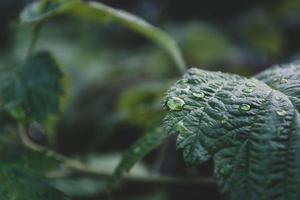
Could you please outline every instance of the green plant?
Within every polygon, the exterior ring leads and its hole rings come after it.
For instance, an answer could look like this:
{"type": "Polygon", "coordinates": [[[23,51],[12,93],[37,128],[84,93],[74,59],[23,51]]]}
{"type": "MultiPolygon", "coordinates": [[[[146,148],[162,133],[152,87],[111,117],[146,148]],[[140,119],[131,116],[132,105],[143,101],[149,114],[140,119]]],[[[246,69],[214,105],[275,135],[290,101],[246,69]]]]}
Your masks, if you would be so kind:
{"type": "MultiPolygon", "coordinates": [[[[186,72],[184,61],[176,44],[168,35],[144,21],[126,12],[114,9],[100,3],[71,0],[43,0],[28,5],[21,14],[21,24],[33,27],[33,37],[24,62],[15,68],[1,69],[0,80],[0,129],[1,155],[5,155],[0,162],[0,198],[9,200],[38,199],[69,199],[65,195],[50,186],[44,176],[45,172],[63,165],[71,171],[95,177],[109,178],[108,189],[112,190],[118,180],[148,153],[162,144],[169,135],[177,135],[177,148],[182,150],[185,162],[193,168],[210,159],[214,160],[214,173],[222,192],[228,193],[231,199],[280,199],[295,200],[300,198],[299,188],[300,184],[300,119],[299,115],[300,103],[300,63],[296,62],[288,65],[272,68],[252,78],[247,78],[236,75],[219,72],[210,72],[194,68],[187,71],[185,75],[168,90],[163,106],[167,110],[163,128],[153,127],[143,119],[138,123],[150,125],[149,129],[123,156],[113,175],[98,171],[77,160],[69,158],[57,153],[47,146],[47,139],[43,129],[47,124],[50,117],[59,113],[65,90],[64,74],[50,52],[46,51],[35,52],[35,47],[42,25],[48,20],[60,15],[70,15],[102,23],[114,23],[122,25],[148,38],[162,46],[174,61],[180,73],[186,72]],[[27,149],[17,143],[19,138],[27,149]]],[[[150,176],[146,177],[127,176],[126,179],[137,182],[176,183],[184,182],[184,178],[150,176]]],[[[120,103],[120,112],[127,113],[131,111],[128,107],[134,107],[135,99],[131,100],[131,91],[124,94],[124,99],[120,103]]],[[[140,99],[149,94],[142,86],[140,99]]],[[[139,113],[148,109],[147,104],[134,112],[139,113]]],[[[154,97],[160,97],[155,91],[150,91],[154,97]]],[[[195,184],[199,182],[204,180],[195,180],[195,184]]]]}
{"type": "MultiPolygon", "coordinates": [[[[214,162],[214,172],[222,192],[229,192],[231,199],[299,199],[300,166],[299,145],[300,140],[299,95],[299,76],[300,68],[299,61],[291,64],[276,67],[261,73],[250,79],[236,75],[219,72],[210,72],[194,68],[189,70],[183,78],[175,83],[168,91],[164,106],[168,111],[164,121],[166,135],[177,134],[177,148],[182,149],[185,162],[192,166],[197,166],[211,158],[214,162]]],[[[127,153],[116,172],[116,176],[120,175],[121,167],[124,171],[129,169],[127,165],[133,164],[132,158],[128,161],[134,154],[134,148],[147,144],[144,142],[135,144],[128,155],[127,153]]],[[[141,155],[137,155],[135,159],[139,159],[141,155]]],[[[149,138],[147,135],[144,139],[149,138]]]]}
{"type": "Polygon", "coordinates": [[[162,46],[175,62],[179,71],[184,72],[185,65],[180,52],[175,42],[165,33],[141,19],[124,11],[114,9],[103,4],[94,2],[85,2],[78,0],[43,0],[29,4],[22,12],[20,18],[21,25],[25,27],[32,27],[33,31],[32,39],[25,59],[20,66],[1,69],[0,78],[0,138],[1,144],[0,151],[5,156],[1,158],[0,165],[0,198],[9,200],[40,199],[68,199],[65,195],[50,186],[42,175],[47,171],[56,168],[61,164],[73,170],[97,176],[108,176],[105,173],[94,171],[81,162],[63,156],[51,150],[47,145],[48,144],[47,137],[43,130],[51,116],[59,114],[62,98],[65,94],[65,88],[64,73],[49,51],[42,51],[36,52],[35,48],[39,35],[41,29],[44,23],[56,16],[65,14],[101,23],[115,23],[126,27],[146,37],[162,46]],[[19,138],[28,149],[24,148],[18,141],[19,138]],[[36,150],[31,152],[29,149],[36,150]]]}

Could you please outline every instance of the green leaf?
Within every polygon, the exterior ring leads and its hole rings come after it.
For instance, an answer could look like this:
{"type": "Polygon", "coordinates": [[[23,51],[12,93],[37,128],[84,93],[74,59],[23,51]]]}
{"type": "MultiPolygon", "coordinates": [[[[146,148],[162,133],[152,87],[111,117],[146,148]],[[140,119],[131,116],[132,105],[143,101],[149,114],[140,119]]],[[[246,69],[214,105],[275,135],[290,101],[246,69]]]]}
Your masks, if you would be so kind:
{"type": "Polygon", "coordinates": [[[47,52],[41,52],[28,58],[20,68],[12,70],[9,72],[1,74],[0,79],[1,83],[3,83],[0,87],[1,94],[2,94],[0,98],[4,108],[13,118],[20,120],[28,119],[40,121],[46,119],[47,115],[59,111],[59,98],[63,93],[62,79],[63,75],[53,57],[47,52]]]}
{"type": "Polygon", "coordinates": [[[62,78],[63,76],[61,71],[59,67],[53,57],[47,52],[41,52],[27,59],[21,69],[21,71],[23,78],[23,83],[26,87],[26,96],[23,103],[27,115],[32,118],[39,119],[43,119],[50,113],[56,113],[59,109],[59,96],[63,94],[62,78]]]}
{"type": "MultiPolygon", "coordinates": [[[[254,78],[250,79],[235,75],[218,72],[209,72],[197,69],[192,69],[169,90],[165,102],[165,107],[169,110],[164,123],[167,134],[178,134],[177,147],[182,149],[184,158],[188,164],[197,165],[212,158],[215,165],[215,175],[223,192],[230,192],[232,199],[244,199],[248,200],[261,199],[300,199],[299,184],[300,165],[299,161],[300,133],[300,116],[292,100],[285,94],[254,78]]],[[[300,74],[299,68],[293,72],[300,74]]]]}
{"type": "Polygon", "coordinates": [[[30,24],[35,23],[39,23],[53,17],[63,14],[67,14],[72,15],[102,23],[114,23],[119,24],[128,28],[152,40],[162,46],[169,54],[174,61],[181,72],[185,72],[185,64],[180,51],[175,41],[169,36],[164,32],[150,24],[144,20],[127,12],[120,10],[112,8],[104,4],[97,2],[85,2],[78,0],[50,0],[46,1],[39,1],[31,4],[25,8],[21,14],[20,18],[21,22],[30,24]]]}
{"type": "Polygon", "coordinates": [[[120,178],[134,166],[134,164],[140,160],[146,155],[150,152],[155,149],[163,142],[166,137],[166,136],[159,127],[157,129],[150,131],[147,133],[133,144],[130,148],[123,156],[120,162],[116,168],[113,174],[108,183],[108,188],[112,188],[120,178]]]}
{"type": "Polygon", "coordinates": [[[297,110],[300,111],[300,61],[296,61],[296,62],[289,64],[281,66],[276,66],[257,75],[256,78],[263,81],[271,87],[282,92],[282,93],[286,94],[293,103],[297,110]]]}
{"type": "Polygon", "coordinates": [[[46,171],[55,169],[59,166],[59,162],[51,157],[46,156],[44,153],[30,151],[18,142],[16,134],[10,134],[8,135],[0,135],[0,155],[1,159],[0,164],[0,199],[11,200],[47,200],[58,199],[56,200],[67,199],[64,195],[47,184],[47,180],[42,176],[46,171]]]}

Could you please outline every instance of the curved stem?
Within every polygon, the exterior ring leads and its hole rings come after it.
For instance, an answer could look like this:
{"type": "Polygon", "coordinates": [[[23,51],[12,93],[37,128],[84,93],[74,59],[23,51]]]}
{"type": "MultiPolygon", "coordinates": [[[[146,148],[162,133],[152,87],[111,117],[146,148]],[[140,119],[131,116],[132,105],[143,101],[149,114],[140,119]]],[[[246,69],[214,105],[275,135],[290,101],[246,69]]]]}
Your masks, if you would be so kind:
{"type": "MultiPolygon", "coordinates": [[[[18,125],[20,137],[24,146],[32,150],[44,153],[48,156],[53,158],[61,162],[73,173],[78,174],[100,178],[104,178],[106,179],[112,176],[112,174],[108,172],[104,171],[99,171],[91,168],[85,164],[75,159],[70,158],[60,154],[46,147],[40,146],[36,144],[30,140],[27,135],[23,124],[19,123],[18,125]]],[[[213,178],[209,177],[187,178],[176,177],[168,176],[155,176],[151,175],[143,176],[132,175],[128,174],[129,175],[124,176],[124,182],[130,182],[144,184],[149,184],[172,185],[184,185],[188,184],[193,185],[203,185],[216,186],[216,182],[213,178]]],[[[50,176],[50,178],[56,178],[60,177],[65,176],[65,172],[64,174],[57,176],[50,176]]]]}
{"type": "Polygon", "coordinates": [[[36,23],[38,24],[35,24],[33,28],[32,39],[31,39],[29,47],[27,51],[27,55],[26,56],[28,57],[33,53],[36,46],[37,40],[38,42],[39,35],[41,31],[42,26],[41,23],[36,23]]]}

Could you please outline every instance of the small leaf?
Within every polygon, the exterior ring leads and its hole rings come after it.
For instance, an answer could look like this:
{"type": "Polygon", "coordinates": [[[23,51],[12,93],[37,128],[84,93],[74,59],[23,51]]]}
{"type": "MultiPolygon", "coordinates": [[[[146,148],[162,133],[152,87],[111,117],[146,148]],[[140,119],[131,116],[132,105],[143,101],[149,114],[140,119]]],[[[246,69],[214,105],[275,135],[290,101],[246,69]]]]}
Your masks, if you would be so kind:
{"type": "Polygon", "coordinates": [[[123,155],[122,159],[115,170],[113,175],[110,179],[108,183],[108,188],[112,188],[121,177],[132,168],[134,164],[140,160],[151,151],[156,148],[163,142],[166,137],[166,136],[159,127],[156,129],[151,131],[147,133],[133,144],[127,152],[123,155]]]}
{"type": "MultiPolygon", "coordinates": [[[[168,101],[173,98],[180,98],[184,103],[181,109],[169,110],[164,122],[166,131],[170,134],[178,134],[177,147],[183,150],[183,155],[186,162],[192,165],[198,165],[212,158],[215,166],[215,174],[223,192],[230,192],[232,199],[260,200],[277,199],[285,199],[294,200],[299,199],[300,193],[298,189],[300,185],[300,163],[299,159],[300,151],[300,116],[296,106],[296,98],[300,91],[295,77],[294,83],[285,88],[273,88],[254,78],[250,79],[235,75],[218,72],[209,72],[197,69],[192,69],[169,90],[165,102],[166,107],[168,107],[168,101]],[[193,93],[203,93],[200,98],[196,97],[193,93]]],[[[296,68],[292,74],[300,74],[300,69],[296,68]]],[[[289,80],[283,84],[288,84],[291,77],[285,77],[289,80]]],[[[281,72],[284,76],[289,73],[281,72]]]]}
{"type": "Polygon", "coordinates": [[[58,112],[59,108],[59,96],[63,94],[62,78],[63,76],[61,71],[59,67],[53,57],[47,52],[41,52],[27,59],[21,69],[22,76],[25,87],[26,92],[26,96],[23,103],[27,115],[32,118],[37,120],[44,119],[48,114],[58,112]]]}
{"type": "Polygon", "coordinates": [[[0,87],[1,96],[0,97],[4,108],[14,119],[22,120],[27,119],[40,121],[45,120],[48,114],[58,112],[59,108],[59,98],[63,93],[62,79],[63,75],[52,56],[47,52],[41,52],[28,58],[21,67],[0,75],[0,79],[3,84],[0,87]]]}
{"type": "Polygon", "coordinates": [[[85,2],[78,0],[50,0],[46,3],[43,1],[39,1],[31,4],[25,8],[21,14],[20,18],[21,22],[30,24],[35,23],[39,23],[48,19],[62,14],[66,14],[78,16],[84,19],[94,20],[94,21],[102,23],[114,23],[119,24],[128,28],[154,41],[160,45],[166,50],[177,65],[178,69],[182,72],[186,71],[185,70],[185,64],[180,51],[175,41],[164,32],[153,26],[144,20],[127,12],[120,10],[112,8],[104,4],[97,2],[85,2]]]}

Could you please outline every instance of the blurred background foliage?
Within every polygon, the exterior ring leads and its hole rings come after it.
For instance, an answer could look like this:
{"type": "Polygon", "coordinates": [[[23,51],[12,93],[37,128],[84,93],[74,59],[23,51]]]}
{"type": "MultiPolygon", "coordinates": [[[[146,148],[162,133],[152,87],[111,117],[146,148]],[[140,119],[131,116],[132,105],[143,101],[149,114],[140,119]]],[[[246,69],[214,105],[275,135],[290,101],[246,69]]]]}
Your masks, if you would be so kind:
{"type": "MultiPolygon", "coordinates": [[[[160,126],[164,114],[161,104],[162,99],[169,86],[180,76],[173,63],[164,51],[140,36],[116,25],[99,26],[98,24],[64,16],[52,20],[44,26],[38,44],[38,48],[51,50],[66,74],[67,97],[63,101],[61,115],[52,118],[48,129],[53,147],[64,154],[75,156],[96,167],[112,171],[124,151],[138,138],[148,130],[154,127],[160,126]]],[[[176,40],[181,48],[188,67],[198,67],[203,69],[230,72],[250,76],[274,64],[300,59],[300,0],[264,0],[242,1],[232,0],[228,1],[206,0],[199,1],[193,0],[180,1],[170,0],[102,0],[106,4],[132,12],[164,30],[176,40]]],[[[31,0],[0,0],[0,67],[5,68],[17,65],[24,58],[32,32],[18,24],[18,13],[31,0]]],[[[116,199],[124,199],[155,200],[182,199],[186,193],[190,193],[189,200],[197,199],[204,195],[211,199],[222,199],[216,188],[199,188],[187,185],[176,189],[154,185],[144,186],[129,183],[120,187],[114,195],[116,199]]],[[[187,169],[179,154],[171,144],[172,149],[168,149],[163,162],[160,157],[161,150],[156,151],[147,156],[143,163],[138,164],[131,172],[144,175],[154,170],[167,174],[190,176],[197,174],[209,176],[213,173],[210,162],[198,170],[187,169]]],[[[104,196],[104,180],[76,176],[53,179],[53,184],[59,189],[79,200],[98,199],[104,196]]],[[[2,157],[3,150],[1,146],[0,152],[2,157]]]]}

